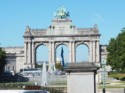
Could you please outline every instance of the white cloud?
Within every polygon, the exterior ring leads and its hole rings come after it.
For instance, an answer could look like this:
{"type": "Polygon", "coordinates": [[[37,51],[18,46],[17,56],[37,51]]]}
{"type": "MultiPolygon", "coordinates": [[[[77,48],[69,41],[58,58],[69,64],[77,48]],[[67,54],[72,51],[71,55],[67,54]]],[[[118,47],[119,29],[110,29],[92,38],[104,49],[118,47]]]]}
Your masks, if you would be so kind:
{"type": "Polygon", "coordinates": [[[100,14],[96,12],[94,12],[94,15],[93,15],[91,20],[93,24],[94,23],[101,23],[105,22],[105,21],[104,17],[100,14]]]}

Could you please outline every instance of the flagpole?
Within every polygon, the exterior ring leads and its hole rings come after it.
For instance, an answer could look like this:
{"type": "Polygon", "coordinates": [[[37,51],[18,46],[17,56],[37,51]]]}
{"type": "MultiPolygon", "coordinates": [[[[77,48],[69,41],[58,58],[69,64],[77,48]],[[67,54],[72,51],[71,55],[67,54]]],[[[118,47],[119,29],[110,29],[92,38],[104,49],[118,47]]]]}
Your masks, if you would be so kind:
{"type": "Polygon", "coordinates": [[[62,63],[62,67],[66,66],[65,65],[64,62],[64,58],[63,53],[64,55],[63,46],[61,52],[62,63]]]}

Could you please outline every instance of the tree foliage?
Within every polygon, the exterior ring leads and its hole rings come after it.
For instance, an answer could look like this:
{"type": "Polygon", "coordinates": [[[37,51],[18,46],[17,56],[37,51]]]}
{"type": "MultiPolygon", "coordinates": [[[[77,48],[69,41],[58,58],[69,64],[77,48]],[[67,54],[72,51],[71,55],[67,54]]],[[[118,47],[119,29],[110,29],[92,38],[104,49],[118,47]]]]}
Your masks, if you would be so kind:
{"type": "Polygon", "coordinates": [[[125,70],[125,28],[123,28],[116,38],[111,38],[111,39],[107,48],[108,53],[109,51],[107,58],[107,65],[110,65],[111,66],[113,70],[124,72],[125,70]]]}
{"type": "Polygon", "coordinates": [[[61,63],[56,63],[55,65],[56,69],[61,70],[62,68],[62,67],[61,63]]]}
{"type": "Polygon", "coordinates": [[[1,74],[4,70],[4,67],[6,63],[5,58],[6,58],[6,54],[5,51],[3,51],[0,47],[0,76],[1,74]]]}

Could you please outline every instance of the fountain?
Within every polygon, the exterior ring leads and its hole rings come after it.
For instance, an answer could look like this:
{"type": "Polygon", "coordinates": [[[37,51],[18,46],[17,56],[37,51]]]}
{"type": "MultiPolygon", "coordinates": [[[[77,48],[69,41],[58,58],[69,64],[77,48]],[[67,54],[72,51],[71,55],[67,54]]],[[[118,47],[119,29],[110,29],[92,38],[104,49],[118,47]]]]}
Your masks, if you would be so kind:
{"type": "Polygon", "coordinates": [[[51,63],[49,66],[48,75],[48,84],[51,85],[51,84],[55,79],[55,74],[56,68],[55,67],[55,63],[51,63]]]}
{"type": "Polygon", "coordinates": [[[46,63],[44,61],[42,69],[42,73],[41,76],[42,74],[41,79],[41,86],[47,86],[47,72],[46,67],[46,63]]]}
{"type": "Polygon", "coordinates": [[[38,81],[38,85],[42,86],[43,87],[48,87],[55,86],[53,85],[57,82],[63,81],[65,78],[65,76],[61,76],[57,74],[55,74],[57,70],[56,71],[55,63],[50,63],[49,65],[48,70],[47,72],[46,64],[44,61],[42,68],[42,70],[40,71],[42,71],[39,79],[38,77],[36,81],[38,81]]]}

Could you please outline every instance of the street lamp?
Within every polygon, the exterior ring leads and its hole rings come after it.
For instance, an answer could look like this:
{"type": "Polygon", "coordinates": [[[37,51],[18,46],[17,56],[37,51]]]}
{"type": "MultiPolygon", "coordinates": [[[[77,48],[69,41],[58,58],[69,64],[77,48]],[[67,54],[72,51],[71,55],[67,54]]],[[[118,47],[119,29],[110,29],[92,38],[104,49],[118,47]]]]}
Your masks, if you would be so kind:
{"type": "Polygon", "coordinates": [[[106,71],[105,67],[106,65],[106,61],[102,61],[103,74],[103,93],[105,93],[105,71],[106,71]]]}

